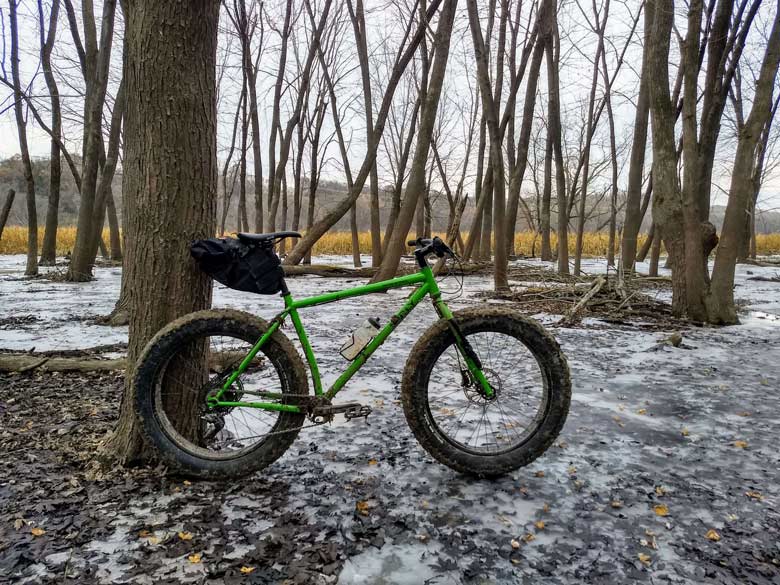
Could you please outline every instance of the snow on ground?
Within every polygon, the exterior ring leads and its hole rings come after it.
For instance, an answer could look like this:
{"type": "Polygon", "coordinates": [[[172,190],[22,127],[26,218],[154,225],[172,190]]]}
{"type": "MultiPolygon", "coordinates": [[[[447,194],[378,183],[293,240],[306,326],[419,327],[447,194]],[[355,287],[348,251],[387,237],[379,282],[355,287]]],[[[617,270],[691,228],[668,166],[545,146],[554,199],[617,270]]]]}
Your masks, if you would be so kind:
{"type": "MultiPolygon", "coordinates": [[[[778,268],[738,266],[736,296],[745,303],[739,327],[685,329],[682,348],[655,347],[664,334],[588,319],[586,328],[552,327],[572,368],[573,396],[570,415],[558,443],[532,465],[493,482],[464,477],[434,462],[413,440],[398,403],[401,372],[413,343],[435,319],[430,305],[421,304],[338,397],[373,405],[369,427],[362,421],[304,430],[286,456],[259,475],[233,484],[164,482],[129,485],[120,500],[93,486],[82,507],[102,528],[79,535],[82,546],[67,547],[52,530],[50,545],[17,540],[5,551],[1,539],[17,516],[53,526],[57,508],[26,505],[21,483],[0,473],[0,580],[24,583],[55,582],[66,573],[80,583],[207,583],[272,582],[365,584],[428,583],[780,583],[780,513],[780,459],[774,440],[780,431],[776,405],[780,379],[780,283],[750,280],[751,276],[776,276],[778,268]],[[242,561],[258,568],[250,574],[224,568],[242,561]],[[191,544],[175,538],[182,529],[196,535],[191,544]],[[368,516],[355,512],[356,501],[369,502],[368,516]],[[187,561],[192,552],[202,553],[201,563],[187,561]],[[156,539],[154,543],[138,536],[141,528],[156,539]],[[711,528],[721,537],[717,542],[705,537],[711,528]]],[[[83,348],[125,341],[127,330],[92,324],[92,318],[109,313],[119,292],[120,269],[98,268],[93,283],[72,284],[22,278],[23,256],[0,256],[0,349],[40,350],[83,348]]],[[[346,365],[336,352],[342,338],[369,316],[387,320],[409,291],[398,290],[306,310],[303,315],[327,387],[346,365]]],[[[280,307],[278,296],[249,296],[217,286],[213,305],[243,309],[270,319],[280,307]]],[[[288,280],[294,296],[308,296],[358,284],[358,280],[309,277],[288,280]]],[[[453,309],[485,303],[474,294],[492,288],[491,279],[470,275],[453,309]]],[[[586,261],[585,272],[604,272],[604,262],[586,261]]],[[[329,257],[326,262],[348,265],[349,258],[329,257]]],[[[556,316],[537,315],[544,322],[554,326],[556,316]]],[[[0,416],[4,398],[0,378],[0,416]]]]}

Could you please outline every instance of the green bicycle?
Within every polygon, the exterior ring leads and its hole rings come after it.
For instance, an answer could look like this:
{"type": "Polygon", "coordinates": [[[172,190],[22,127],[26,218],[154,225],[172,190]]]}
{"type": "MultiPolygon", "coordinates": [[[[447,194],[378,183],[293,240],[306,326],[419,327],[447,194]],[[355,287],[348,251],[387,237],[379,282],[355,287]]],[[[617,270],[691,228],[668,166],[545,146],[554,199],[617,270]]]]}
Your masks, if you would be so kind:
{"type": "MultiPolygon", "coordinates": [[[[239,234],[234,243],[242,250],[239,255],[272,262],[261,271],[251,270],[255,282],[270,274],[277,280],[260,292],[280,291],[286,307],[269,322],[247,313],[233,310],[208,310],[191,313],[169,324],[150,341],[137,364],[135,376],[135,408],[145,436],[166,463],[189,476],[218,479],[242,477],[270,465],[289,448],[302,428],[330,422],[339,412],[347,419],[368,416],[371,407],[355,402],[333,403],[334,397],[421,301],[429,296],[440,319],[423,334],[412,349],[403,374],[401,392],[404,413],[411,430],[424,449],[438,461],[459,472],[492,478],[531,463],[551,445],[564,425],[570,403],[571,389],[568,365],[555,339],[539,323],[504,308],[469,309],[452,312],[444,301],[427,258],[432,254],[442,259],[455,255],[440,238],[413,240],[418,273],[298,300],[294,299],[287,287],[273,246],[286,237],[301,237],[293,231],[267,234],[239,234]],[[328,390],[323,389],[316,358],[299,315],[301,309],[403,287],[415,287],[403,305],[361,350],[328,390]],[[307,361],[314,393],[310,393],[306,369],[300,355],[280,327],[289,316],[307,361]]],[[[204,240],[224,244],[228,240],[204,240]]]]}

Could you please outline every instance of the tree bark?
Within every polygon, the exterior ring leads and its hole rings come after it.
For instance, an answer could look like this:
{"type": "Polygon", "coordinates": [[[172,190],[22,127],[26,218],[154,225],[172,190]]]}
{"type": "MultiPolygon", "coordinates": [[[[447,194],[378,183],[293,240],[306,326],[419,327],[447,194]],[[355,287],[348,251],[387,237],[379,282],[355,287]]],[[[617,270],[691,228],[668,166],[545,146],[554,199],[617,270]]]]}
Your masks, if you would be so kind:
{"type": "Polygon", "coordinates": [[[655,227],[664,243],[672,264],[672,279],[673,291],[672,310],[675,315],[681,317],[687,313],[685,238],[681,194],[678,186],[677,163],[677,153],[674,134],[675,110],[669,94],[668,74],[669,48],[674,19],[674,9],[672,0],[649,0],[654,15],[650,38],[650,55],[648,61],[648,73],[653,81],[650,85],[650,109],[652,121],[653,153],[653,216],[655,227]]]}
{"type": "Polygon", "coordinates": [[[96,217],[103,217],[104,210],[100,215],[96,210],[97,184],[102,141],[102,114],[105,101],[112,45],[116,0],[105,0],[103,4],[100,46],[98,50],[95,39],[91,38],[94,26],[85,26],[86,54],[86,74],[87,92],[85,103],[83,163],[81,191],[81,199],[79,208],[76,239],[66,279],[72,281],[84,281],[92,279],[92,267],[97,249],[96,242],[93,237],[96,217]]]}
{"type": "Polygon", "coordinates": [[[544,173],[542,201],[540,218],[541,244],[541,260],[548,261],[552,259],[551,236],[551,206],[552,184],[552,167],[553,159],[552,138],[548,123],[545,148],[544,173]]]}
{"type": "Polygon", "coordinates": [[[11,64],[14,94],[14,109],[26,187],[26,199],[28,219],[27,256],[25,275],[33,276],[38,274],[37,225],[37,212],[35,198],[35,187],[34,178],[27,140],[26,123],[24,116],[22,101],[22,89],[19,71],[19,39],[17,19],[17,0],[9,0],[9,14],[11,38],[11,64]]]}
{"type": "MultiPolygon", "coordinates": [[[[495,239],[497,244],[495,250],[494,289],[498,291],[509,290],[507,271],[508,267],[508,257],[506,244],[505,189],[504,164],[501,143],[501,131],[498,123],[499,105],[496,99],[501,94],[494,96],[491,90],[486,49],[478,17],[478,9],[475,0],[467,0],[470,28],[477,66],[477,72],[482,100],[483,110],[486,120],[490,153],[491,173],[493,181],[493,210],[495,239]]],[[[487,243],[489,255],[490,239],[487,243]]]]}
{"type": "MultiPolygon", "coordinates": [[[[129,314],[128,363],[134,364],[148,341],[163,325],[180,316],[210,306],[211,280],[198,270],[189,254],[188,243],[193,239],[211,237],[215,229],[217,182],[216,137],[216,52],[219,4],[217,0],[183,3],[173,0],[127,0],[126,19],[127,56],[126,63],[127,102],[123,186],[127,204],[125,224],[128,233],[125,260],[129,314]]],[[[149,461],[150,453],[144,446],[133,408],[132,372],[128,372],[118,425],[104,446],[104,452],[123,464],[149,461]]],[[[190,409],[182,408],[178,413],[182,420],[194,417],[190,409]]]]}
{"type": "Polygon", "coordinates": [[[772,94],[780,61],[780,12],[776,12],[757,83],[751,111],[739,135],[736,156],[731,175],[731,183],[722,232],[714,265],[711,288],[710,320],[717,323],[733,324],[738,322],[734,300],[734,275],[736,262],[743,242],[747,235],[744,225],[743,216],[753,196],[752,179],[756,164],[755,154],[761,138],[763,128],[771,116],[772,108],[772,94]]]}
{"type": "Polygon", "coordinates": [[[57,236],[61,175],[61,156],[59,144],[62,132],[62,121],[60,99],[57,83],[52,70],[51,56],[56,36],[59,10],[59,2],[53,2],[50,9],[48,31],[44,34],[44,12],[42,0],[37,0],[38,8],[41,48],[41,63],[51,103],[51,127],[52,135],[50,150],[50,166],[49,191],[44,233],[40,259],[40,265],[54,265],[56,260],[56,240],[57,236]]]}
{"type": "Polygon", "coordinates": [[[558,246],[558,273],[563,274],[569,274],[568,229],[568,214],[565,173],[562,149],[562,135],[558,69],[559,61],[559,43],[555,13],[551,12],[550,18],[553,22],[551,26],[553,33],[547,37],[546,48],[546,57],[548,80],[549,104],[548,102],[550,132],[551,136],[556,169],[557,228],[558,246]]]}
{"type": "Polygon", "coordinates": [[[6,224],[15,198],[15,193],[14,189],[8,189],[5,200],[3,206],[1,211],[0,209],[0,239],[1,239],[6,224]]]}
{"type": "Polygon", "coordinates": [[[622,265],[625,273],[630,274],[634,268],[635,257],[637,252],[637,240],[642,220],[640,211],[645,155],[646,151],[649,114],[650,76],[648,70],[648,59],[651,51],[650,40],[650,34],[654,18],[653,13],[654,3],[646,2],[644,6],[644,47],[639,92],[635,114],[633,139],[628,172],[628,183],[626,197],[625,214],[622,237],[622,265]]]}
{"type": "MultiPolygon", "coordinates": [[[[354,9],[350,0],[347,4],[355,38],[360,69],[364,101],[364,109],[366,125],[366,136],[368,144],[372,143],[374,126],[371,82],[368,57],[367,38],[363,4],[362,0],[356,0],[356,5],[354,9]]],[[[378,173],[377,165],[375,160],[369,175],[370,193],[370,222],[372,249],[372,266],[379,266],[382,258],[382,241],[380,221],[378,173]]]]}

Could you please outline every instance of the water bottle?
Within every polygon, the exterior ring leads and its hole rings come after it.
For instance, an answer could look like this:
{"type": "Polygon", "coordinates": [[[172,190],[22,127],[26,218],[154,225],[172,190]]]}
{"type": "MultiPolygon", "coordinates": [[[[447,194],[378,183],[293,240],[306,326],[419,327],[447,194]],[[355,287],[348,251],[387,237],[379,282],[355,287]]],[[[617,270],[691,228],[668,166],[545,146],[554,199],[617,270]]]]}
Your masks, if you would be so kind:
{"type": "Polygon", "coordinates": [[[376,335],[380,329],[380,324],[378,320],[374,318],[368,318],[360,327],[353,331],[349,338],[345,340],[340,349],[340,354],[347,360],[351,361],[355,359],[365,347],[376,335]]]}

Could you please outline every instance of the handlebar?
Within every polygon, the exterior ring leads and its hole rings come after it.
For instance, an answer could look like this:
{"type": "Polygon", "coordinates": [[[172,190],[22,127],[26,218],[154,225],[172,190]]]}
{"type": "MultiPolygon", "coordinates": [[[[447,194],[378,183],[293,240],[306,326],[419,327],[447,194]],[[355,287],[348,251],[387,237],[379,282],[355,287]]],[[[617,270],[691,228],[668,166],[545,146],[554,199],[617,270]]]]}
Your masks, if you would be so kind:
{"type": "Polygon", "coordinates": [[[416,247],[414,254],[420,268],[427,266],[426,257],[433,252],[437,257],[442,258],[448,255],[454,256],[452,249],[443,241],[438,236],[431,239],[418,237],[417,239],[408,241],[407,245],[416,247]]]}

